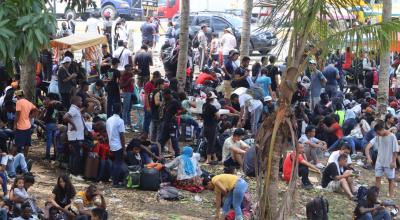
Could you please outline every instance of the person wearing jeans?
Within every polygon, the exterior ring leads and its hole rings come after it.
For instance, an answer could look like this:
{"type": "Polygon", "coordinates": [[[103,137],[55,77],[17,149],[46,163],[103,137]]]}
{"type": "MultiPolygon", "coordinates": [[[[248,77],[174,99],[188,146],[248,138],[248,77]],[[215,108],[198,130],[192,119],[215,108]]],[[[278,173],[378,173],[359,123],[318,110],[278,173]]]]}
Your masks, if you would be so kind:
{"type": "Polygon", "coordinates": [[[243,220],[243,215],[241,205],[248,187],[247,182],[241,178],[235,175],[227,174],[221,174],[212,178],[210,182],[207,185],[207,189],[214,190],[216,197],[216,219],[221,219],[220,214],[222,195],[226,195],[222,208],[222,213],[224,217],[227,215],[230,210],[231,206],[233,207],[235,214],[235,220],[243,220]]]}
{"type": "MultiPolygon", "coordinates": [[[[122,118],[126,126],[131,126],[131,119],[130,112],[132,108],[132,99],[134,95],[134,86],[133,71],[132,66],[128,64],[129,65],[125,65],[125,70],[122,75],[121,78],[120,82],[120,86],[123,92],[122,96],[123,98],[123,103],[122,118]]],[[[115,108],[113,112],[115,115],[116,113],[115,108]]]]}
{"type": "Polygon", "coordinates": [[[355,138],[351,136],[347,136],[342,139],[337,140],[335,143],[328,148],[328,151],[332,152],[333,151],[340,146],[340,143],[345,142],[349,143],[351,147],[351,152],[352,154],[356,154],[356,149],[358,149],[363,152],[365,147],[368,143],[365,139],[361,138],[362,139],[355,138]]]}
{"type": "Polygon", "coordinates": [[[134,94],[135,93],[129,92],[124,92],[122,98],[123,96],[123,107],[122,118],[124,121],[125,125],[130,126],[131,126],[131,117],[130,113],[132,108],[132,98],[134,94]]]}
{"type": "Polygon", "coordinates": [[[113,107],[114,111],[114,115],[107,120],[106,124],[106,128],[109,141],[110,150],[114,156],[114,159],[112,165],[112,178],[114,187],[119,187],[123,185],[124,176],[123,161],[123,153],[125,149],[125,140],[124,136],[125,130],[124,121],[120,118],[119,114],[121,113],[121,103],[115,103],[113,107]]]}
{"type": "Polygon", "coordinates": [[[55,136],[57,129],[57,124],[53,123],[49,123],[47,124],[46,125],[46,153],[45,157],[46,159],[50,159],[50,156],[51,146],[54,145],[54,159],[56,155],[56,148],[54,144],[55,136]]]}
{"type": "MultiPolygon", "coordinates": [[[[26,162],[24,154],[20,153],[19,153],[13,157],[12,155],[8,155],[4,157],[7,161],[6,163],[7,165],[7,170],[8,176],[13,178],[14,177],[17,175],[17,170],[20,170],[25,174],[29,172],[27,162],[26,162]]],[[[3,157],[2,158],[2,164],[5,164],[3,160],[3,157]]]]}

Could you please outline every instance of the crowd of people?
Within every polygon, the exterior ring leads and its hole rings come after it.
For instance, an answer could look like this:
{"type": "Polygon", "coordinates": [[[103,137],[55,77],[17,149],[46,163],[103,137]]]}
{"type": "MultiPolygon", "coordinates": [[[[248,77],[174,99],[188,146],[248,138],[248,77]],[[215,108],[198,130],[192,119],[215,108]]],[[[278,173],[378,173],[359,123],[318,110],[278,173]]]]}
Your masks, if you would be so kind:
{"type": "MultiPolygon", "coordinates": [[[[198,192],[208,189],[216,191],[216,218],[226,217],[232,212],[236,219],[242,219],[250,214],[251,207],[243,208],[242,204],[247,198],[248,184],[245,179],[255,177],[257,173],[257,151],[254,141],[262,121],[276,112],[279,102],[281,78],[285,74],[286,62],[278,66],[276,56],[263,57],[258,61],[246,56],[240,56],[233,31],[229,27],[222,33],[215,33],[209,39],[207,25],[203,25],[190,46],[188,64],[189,88],[184,91],[179,91],[176,76],[177,55],[180,48],[173,22],[169,22],[165,35],[165,41],[160,52],[164,70],[151,71],[154,60],[152,49],[158,41],[160,21],[150,16],[140,28],[142,35],[142,44],[139,50],[134,52],[128,49],[128,32],[123,19],[117,26],[116,48],[102,45],[103,57],[98,79],[94,82],[89,82],[79,63],[75,60],[72,52],[66,51],[58,61],[48,64],[49,51],[42,53],[42,70],[38,72],[39,82],[48,79],[55,82],[46,88],[38,86],[36,100],[28,100],[20,86],[20,78],[18,74],[3,82],[4,92],[0,99],[1,109],[0,137],[1,159],[0,180],[4,198],[0,212],[2,218],[31,219],[32,215],[43,216],[47,219],[107,219],[106,202],[101,192],[92,184],[85,190],[77,193],[68,175],[60,175],[45,208],[38,208],[34,197],[28,192],[34,181],[34,176],[31,172],[32,161],[30,156],[31,138],[33,133],[46,142],[43,152],[44,160],[57,160],[63,169],[77,178],[82,177],[89,181],[110,183],[117,188],[132,186],[132,173],[153,167],[165,176],[159,182],[167,182],[179,189],[198,192]],[[220,164],[224,166],[224,174],[211,175],[206,167],[220,164]],[[193,145],[182,147],[180,140],[188,138],[193,145]],[[195,73],[193,65],[199,66],[200,72],[195,73]],[[9,190],[9,182],[14,182],[9,190]]],[[[298,136],[293,150],[282,156],[282,180],[289,182],[294,174],[301,177],[301,186],[306,190],[315,188],[309,178],[310,172],[318,173],[321,187],[331,192],[343,191],[350,200],[356,200],[357,191],[353,182],[358,173],[352,165],[353,160],[365,159],[364,168],[374,170],[376,187],[369,190],[366,200],[360,200],[355,213],[358,219],[390,219],[383,205],[375,207],[383,176],[388,180],[390,198],[395,196],[395,187],[399,133],[398,111],[400,107],[398,91],[394,89],[388,103],[387,114],[383,122],[374,115],[377,105],[374,77],[379,66],[379,58],[362,54],[360,58],[355,58],[348,47],[343,55],[339,50],[330,56],[325,65],[317,47],[310,45],[305,52],[308,66],[298,79],[297,90],[293,96],[292,105],[298,125],[298,136]],[[293,173],[293,161],[298,161],[298,173],[293,173]]],[[[104,28],[100,28],[94,17],[88,18],[86,32],[102,33],[109,37],[111,20],[109,14],[105,14],[104,28]]],[[[69,18],[62,26],[60,37],[74,33],[75,23],[69,18]]],[[[391,76],[395,79],[398,63],[395,55],[391,76]]]]}

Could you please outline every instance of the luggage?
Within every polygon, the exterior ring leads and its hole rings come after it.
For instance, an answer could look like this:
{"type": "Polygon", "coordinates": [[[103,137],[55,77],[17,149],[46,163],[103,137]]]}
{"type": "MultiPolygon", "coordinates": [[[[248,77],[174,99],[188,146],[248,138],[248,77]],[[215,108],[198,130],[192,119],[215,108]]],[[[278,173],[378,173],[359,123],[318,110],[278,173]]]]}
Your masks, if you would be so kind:
{"type": "Polygon", "coordinates": [[[140,177],[141,175],[139,171],[129,171],[129,173],[127,177],[127,185],[126,187],[131,189],[134,188],[139,188],[140,184],[140,177]]]}
{"type": "Polygon", "coordinates": [[[161,176],[160,171],[159,171],[155,168],[149,168],[145,167],[141,170],[140,175],[140,187],[138,187],[142,190],[151,191],[158,191],[160,187],[161,180],[161,176]]]}
{"type": "Polygon", "coordinates": [[[177,201],[183,198],[183,197],[180,193],[178,189],[172,186],[164,186],[162,187],[161,187],[157,194],[157,198],[158,200],[161,199],[172,201],[177,201]]]}
{"type": "Polygon", "coordinates": [[[311,201],[307,203],[306,208],[306,210],[307,220],[328,220],[329,204],[327,200],[322,197],[318,197],[316,198],[315,198],[311,201]]]}
{"type": "Polygon", "coordinates": [[[100,159],[98,155],[94,153],[89,153],[85,163],[84,177],[87,179],[93,179],[97,178],[99,169],[99,165],[100,159]]]}

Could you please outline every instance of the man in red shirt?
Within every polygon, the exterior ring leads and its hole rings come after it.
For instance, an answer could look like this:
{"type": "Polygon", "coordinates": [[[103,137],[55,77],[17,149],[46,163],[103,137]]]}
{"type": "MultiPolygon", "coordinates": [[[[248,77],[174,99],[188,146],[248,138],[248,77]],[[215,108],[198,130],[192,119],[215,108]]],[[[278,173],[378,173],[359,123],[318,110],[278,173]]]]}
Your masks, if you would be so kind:
{"type": "Polygon", "coordinates": [[[132,107],[134,94],[134,80],[133,75],[134,77],[132,65],[128,64],[126,66],[125,64],[125,69],[121,77],[120,83],[120,87],[123,93],[122,98],[123,96],[123,106],[122,117],[127,130],[131,125],[131,119],[130,112],[132,107]]]}
{"type": "Polygon", "coordinates": [[[216,75],[215,71],[211,70],[208,68],[204,68],[202,72],[199,75],[196,80],[195,84],[198,85],[203,85],[208,81],[216,81],[216,75]]]}
{"type": "Polygon", "coordinates": [[[150,134],[149,133],[149,129],[151,121],[151,112],[149,96],[155,89],[156,87],[155,85],[157,80],[161,78],[161,73],[158,71],[154,71],[156,72],[153,72],[151,81],[147,82],[144,87],[144,113],[143,130],[146,135],[150,134]]]}
{"type": "MultiPolygon", "coordinates": [[[[298,143],[296,149],[298,153],[298,173],[299,175],[302,179],[302,185],[304,189],[310,189],[314,188],[308,177],[309,175],[309,170],[316,171],[314,172],[321,173],[319,169],[317,168],[312,164],[308,162],[306,157],[304,155],[304,148],[303,144],[298,143]]],[[[291,178],[293,165],[293,162],[296,156],[296,151],[292,151],[292,152],[287,154],[283,164],[283,179],[287,182],[289,182],[291,178]]]]}

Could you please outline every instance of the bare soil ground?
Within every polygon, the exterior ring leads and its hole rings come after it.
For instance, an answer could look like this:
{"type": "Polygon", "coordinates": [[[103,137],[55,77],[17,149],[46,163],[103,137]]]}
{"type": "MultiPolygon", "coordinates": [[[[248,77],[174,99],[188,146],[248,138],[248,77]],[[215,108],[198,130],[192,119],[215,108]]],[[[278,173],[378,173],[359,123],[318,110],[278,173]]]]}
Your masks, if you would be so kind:
{"type": "MultiPolygon", "coordinates": [[[[110,183],[94,183],[101,189],[105,196],[110,219],[133,220],[139,219],[148,220],[185,220],[214,219],[214,197],[212,192],[207,190],[198,194],[182,191],[184,199],[177,201],[158,201],[156,197],[156,192],[149,192],[137,190],[123,189],[116,189],[111,187],[110,183]],[[197,198],[194,197],[199,197],[201,201],[197,198]]],[[[44,203],[50,197],[52,189],[56,183],[57,176],[66,170],[59,169],[55,163],[42,160],[44,152],[44,142],[34,138],[32,150],[30,156],[34,161],[32,170],[36,179],[36,184],[32,187],[31,192],[37,199],[40,207],[44,207],[44,203]]],[[[306,203],[315,197],[322,196],[328,199],[329,203],[329,219],[337,220],[342,220],[352,219],[352,214],[355,207],[356,203],[347,199],[344,194],[335,193],[331,193],[319,188],[307,191],[299,188],[293,198],[295,201],[295,219],[306,219],[305,209],[306,203]]],[[[360,171],[360,175],[355,178],[355,185],[359,184],[371,186],[374,185],[374,171],[366,170],[355,164],[354,166],[356,170],[360,171]]],[[[72,181],[77,191],[82,190],[92,182],[84,181],[73,178],[72,181]]],[[[249,183],[253,201],[257,200],[255,192],[256,184],[255,179],[245,178],[249,183]]],[[[222,165],[212,167],[203,165],[203,168],[217,174],[222,173],[222,165]]],[[[383,181],[381,192],[381,200],[387,199],[387,181],[383,181]]],[[[311,180],[316,187],[320,184],[321,176],[311,172],[311,180]]],[[[278,187],[281,196],[287,187],[284,182],[280,182],[278,187]]],[[[397,196],[393,200],[397,203],[400,203],[400,198],[397,196]]],[[[128,133],[127,137],[128,141],[133,135],[128,133]]],[[[396,187],[397,195],[399,191],[396,187]]]]}

